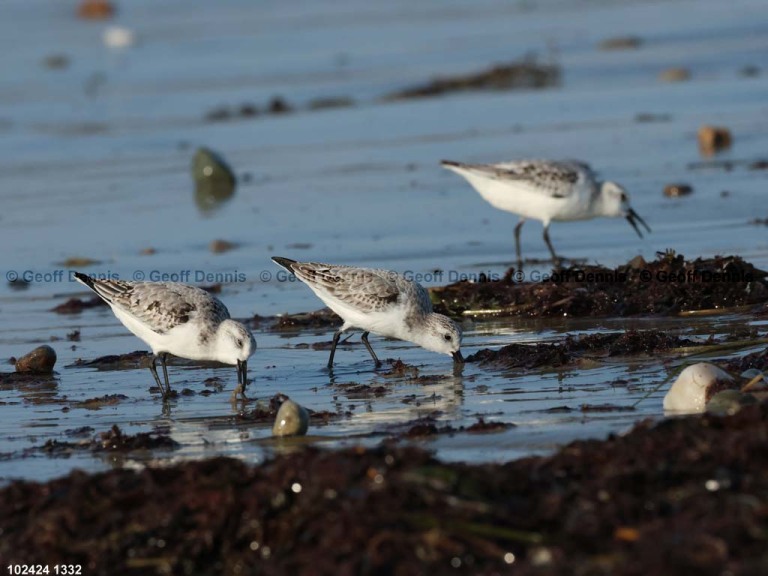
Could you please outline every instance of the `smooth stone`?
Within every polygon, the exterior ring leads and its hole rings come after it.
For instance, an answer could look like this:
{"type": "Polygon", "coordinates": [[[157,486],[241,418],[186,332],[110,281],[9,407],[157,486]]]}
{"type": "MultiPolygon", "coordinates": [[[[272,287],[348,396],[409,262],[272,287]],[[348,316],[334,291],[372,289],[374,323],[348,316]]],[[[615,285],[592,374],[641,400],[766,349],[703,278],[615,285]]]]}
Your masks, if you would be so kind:
{"type": "Polygon", "coordinates": [[[282,436],[305,435],[308,429],[309,421],[309,413],[304,407],[291,400],[286,400],[279,408],[272,431],[274,436],[282,436]]]}
{"type": "Polygon", "coordinates": [[[708,363],[697,363],[686,368],[682,371],[665,396],[663,403],[663,407],[665,411],[700,413],[705,411],[708,397],[713,387],[720,384],[735,383],[733,377],[715,365],[708,363]]]}
{"type": "Polygon", "coordinates": [[[205,148],[200,148],[195,153],[192,163],[192,176],[195,182],[195,201],[201,211],[205,213],[213,211],[234,196],[236,185],[236,178],[231,168],[217,153],[205,148]]]}
{"type": "Polygon", "coordinates": [[[16,361],[15,366],[17,372],[50,374],[52,371],[57,359],[56,351],[48,345],[43,345],[36,348],[16,361]]]}

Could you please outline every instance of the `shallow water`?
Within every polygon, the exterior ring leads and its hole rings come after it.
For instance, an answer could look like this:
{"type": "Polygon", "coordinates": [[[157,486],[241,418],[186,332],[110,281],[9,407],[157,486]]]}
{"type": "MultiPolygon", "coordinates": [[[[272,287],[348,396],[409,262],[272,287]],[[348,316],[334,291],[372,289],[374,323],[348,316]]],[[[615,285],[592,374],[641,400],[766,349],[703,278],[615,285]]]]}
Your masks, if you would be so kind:
{"type": "MultiPolygon", "coordinates": [[[[311,310],[321,305],[305,286],[279,277],[270,255],[377,266],[423,276],[426,284],[444,284],[460,273],[502,273],[512,261],[514,216],[492,209],[460,178],[439,168],[440,158],[483,161],[525,157],[576,157],[589,161],[603,176],[623,183],[654,232],[641,241],[622,219],[552,225],[552,242],[564,254],[610,265],[671,248],[689,257],[737,253],[762,268],[768,267],[768,233],[747,221],[767,215],[762,201],[768,172],[737,163],[733,170],[697,168],[696,130],[705,123],[729,126],[735,145],[716,158],[750,162],[766,158],[768,75],[744,76],[744,67],[762,65],[768,42],[763,2],[587,2],[375,3],[253,3],[126,2],[114,23],[135,29],[139,44],[121,51],[107,49],[100,40],[105,24],[80,21],[61,3],[16,0],[0,8],[0,170],[2,174],[0,232],[3,274],[33,278],[25,291],[0,284],[0,358],[18,356],[47,341],[58,351],[57,380],[45,389],[0,389],[0,478],[57,476],[75,467],[96,470],[154,459],[168,460],[226,454],[256,461],[281,448],[268,440],[269,427],[238,423],[228,395],[235,382],[234,368],[171,368],[173,387],[203,391],[203,380],[216,374],[228,384],[221,394],[182,396],[165,413],[158,398],[146,392],[152,380],[146,369],[100,372],[86,368],[65,368],[76,360],[145,349],[105,308],[61,316],[49,310],[72,295],[86,296],[60,263],[73,255],[101,261],[86,273],[149,278],[174,274],[191,283],[210,284],[226,274],[243,280],[225,283],[221,297],[236,318],[311,310]],[[539,91],[478,92],[396,103],[380,102],[382,95],[441,75],[473,72],[529,53],[563,66],[562,87],[539,91]],[[100,433],[115,424],[131,433],[168,426],[181,449],[118,460],[85,454],[59,459],[23,452],[86,425],[100,433]],[[196,207],[189,165],[196,146],[218,150],[248,182],[241,182],[234,198],[210,214],[196,207]],[[209,123],[204,114],[219,105],[264,104],[277,93],[299,107],[316,97],[352,96],[356,107],[209,123]],[[604,51],[597,46],[602,39],[629,34],[644,40],[638,50],[604,51]],[[128,396],[118,404],[91,411],[74,403],[113,393],[128,396]],[[673,181],[692,184],[694,195],[677,200],[662,197],[663,186],[673,181]],[[658,73],[675,65],[690,69],[691,81],[662,83],[658,73]],[[63,70],[48,70],[41,61],[51,54],[67,54],[71,63],[63,70]],[[240,244],[231,252],[212,255],[207,246],[218,237],[240,244]],[[664,121],[637,122],[637,114],[664,115],[664,121]],[[81,329],[81,342],[67,342],[66,334],[81,329]]],[[[456,428],[482,418],[518,424],[500,434],[442,436],[424,442],[446,459],[487,461],[546,451],[571,439],[620,432],[640,418],[661,416],[662,389],[652,394],[632,412],[580,412],[581,404],[631,406],[662,381],[673,366],[654,359],[610,359],[564,372],[508,373],[467,365],[461,378],[452,375],[450,360],[403,343],[373,339],[381,357],[400,358],[437,382],[426,386],[376,374],[357,336],[339,351],[335,383],[384,384],[388,393],[371,399],[347,398],[323,369],[328,351],[301,347],[331,340],[331,330],[280,334],[258,331],[259,350],[250,362],[253,392],[263,399],[282,392],[310,409],[352,414],[311,430],[311,441],[324,446],[379,442],[391,425],[431,413],[456,428]]],[[[742,327],[749,319],[729,316],[700,319],[653,319],[465,322],[465,356],[484,347],[559,338],[566,333],[658,327],[700,338],[742,327]]],[[[546,257],[540,224],[531,221],[523,228],[523,249],[530,258],[546,257]]]]}

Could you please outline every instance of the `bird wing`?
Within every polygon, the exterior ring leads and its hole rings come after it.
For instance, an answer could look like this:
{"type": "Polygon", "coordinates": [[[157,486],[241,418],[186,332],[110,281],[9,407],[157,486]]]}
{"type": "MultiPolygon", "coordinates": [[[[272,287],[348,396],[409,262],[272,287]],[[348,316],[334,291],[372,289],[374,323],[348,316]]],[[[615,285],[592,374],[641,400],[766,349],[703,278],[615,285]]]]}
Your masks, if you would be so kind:
{"type": "Polygon", "coordinates": [[[79,280],[88,286],[105,301],[140,320],[156,333],[163,334],[178,326],[198,318],[204,318],[212,323],[217,324],[230,317],[228,310],[224,304],[206,292],[198,288],[177,283],[149,282],[130,282],[118,280],[103,280],[91,279],[84,281],[78,276],[79,280]]]}
{"type": "Polygon", "coordinates": [[[444,161],[443,165],[458,172],[470,173],[523,187],[529,191],[542,194],[556,198],[565,198],[576,192],[579,182],[594,186],[594,173],[588,164],[576,161],[524,160],[491,164],[472,164],[444,161]]]}
{"type": "Polygon", "coordinates": [[[300,279],[314,288],[322,291],[345,304],[366,313],[383,311],[397,303],[403,290],[407,288],[408,281],[392,271],[332,265],[311,262],[305,263],[294,262],[289,269],[300,279]]]}

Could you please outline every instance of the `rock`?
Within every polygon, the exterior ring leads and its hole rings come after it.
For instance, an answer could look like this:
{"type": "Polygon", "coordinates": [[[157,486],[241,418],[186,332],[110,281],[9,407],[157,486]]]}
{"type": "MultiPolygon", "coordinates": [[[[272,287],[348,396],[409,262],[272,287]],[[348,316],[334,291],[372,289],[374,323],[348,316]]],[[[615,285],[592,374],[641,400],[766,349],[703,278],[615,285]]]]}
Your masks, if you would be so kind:
{"type": "Polygon", "coordinates": [[[80,18],[94,20],[103,20],[111,18],[115,12],[115,6],[107,0],[83,0],[78,7],[77,13],[80,18]]]}
{"type": "Polygon", "coordinates": [[[632,36],[622,36],[620,37],[615,37],[606,39],[600,42],[599,46],[600,50],[630,50],[639,48],[642,44],[642,39],[632,36]]]}
{"type": "Polygon", "coordinates": [[[280,407],[276,416],[272,431],[274,436],[282,436],[305,435],[308,429],[309,419],[309,414],[307,410],[292,400],[286,400],[280,407]]]}
{"type": "Polygon", "coordinates": [[[666,185],[663,192],[664,196],[671,198],[675,198],[685,196],[692,194],[693,190],[692,186],[686,184],[676,183],[666,185]]]}
{"type": "Polygon", "coordinates": [[[254,117],[259,114],[259,110],[257,106],[251,103],[244,103],[240,105],[238,112],[240,117],[247,118],[254,117]]]}
{"type": "Polygon", "coordinates": [[[236,178],[231,168],[217,153],[205,148],[199,148],[194,155],[192,163],[192,175],[196,185],[195,200],[200,210],[204,212],[212,211],[228,200],[234,195],[236,184],[236,178]]]}
{"type": "Polygon", "coordinates": [[[710,156],[721,150],[729,148],[732,144],[732,137],[729,128],[704,125],[698,130],[698,139],[700,152],[706,156],[710,156]]]}
{"type": "Polygon", "coordinates": [[[354,105],[354,101],[351,97],[340,96],[338,97],[315,98],[309,102],[308,107],[311,110],[319,110],[346,107],[350,107],[354,105]]]}
{"type": "Polygon", "coordinates": [[[27,280],[20,278],[16,277],[9,280],[7,284],[10,289],[15,290],[24,290],[28,288],[31,283],[27,280]]]}
{"type": "Polygon", "coordinates": [[[222,253],[229,251],[236,248],[239,244],[220,239],[216,239],[211,242],[209,247],[210,251],[215,254],[222,253]]]}
{"type": "Polygon", "coordinates": [[[293,112],[293,108],[285,99],[280,96],[274,96],[270,101],[268,105],[268,113],[273,114],[281,114],[293,112]]]}
{"type": "Polygon", "coordinates": [[[679,82],[686,81],[690,79],[690,73],[687,69],[683,68],[670,68],[662,71],[659,75],[659,80],[666,82],[679,82]]]}
{"type": "Polygon", "coordinates": [[[52,372],[57,358],[56,354],[53,348],[47,345],[43,345],[36,348],[16,361],[15,366],[17,372],[36,373],[48,374],[52,372]]]}
{"type": "Polygon", "coordinates": [[[734,378],[718,367],[709,363],[697,363],[686,368],[682,371],[664,398],[663,405],[665,411],[696,413],[700,413],[705,411],[708,400],[721,390],[732,388],[736,385],[734,378]]]}
{"type": "Polygon", "coordinates": [[[759,76],[761,71],[759,67],[754,65],[747,65],[740,70],[740,74],[745,77],[754,77],[759,76]]]}
{"type": "Polygon", "coordinates": [[[53,70],[59,70],[64,69],[68,67],[70,63],[69,57],[63,54],[51,54],[43,59],[42,63],[44,67],[53,70]]]}
{"type": "Polygon", "coordinates": [[[87,267],[95,265],[101,264],[101,262],[97,260],[86,257],[73,256],[75,257],[70,257],[65,260],[58,263],[58,265],[69,268],[78,268],[87,267]]]}

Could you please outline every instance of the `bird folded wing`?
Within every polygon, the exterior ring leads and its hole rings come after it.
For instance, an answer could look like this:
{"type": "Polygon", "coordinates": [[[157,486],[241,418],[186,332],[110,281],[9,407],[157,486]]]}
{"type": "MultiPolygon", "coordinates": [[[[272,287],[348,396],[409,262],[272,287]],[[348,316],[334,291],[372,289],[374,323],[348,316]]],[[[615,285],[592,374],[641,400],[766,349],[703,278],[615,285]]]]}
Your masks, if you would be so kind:
{"type": "Polygon", "coordinates": [[[374,312],[384,310],[397,302],[400,292],[396,274],[388,271],[382,270],[353,268],[340,266],[326,266],[312,263],[293,265],[293,272],[301,279],[326,292],[333,297],[363,312],[374,312]]]}

